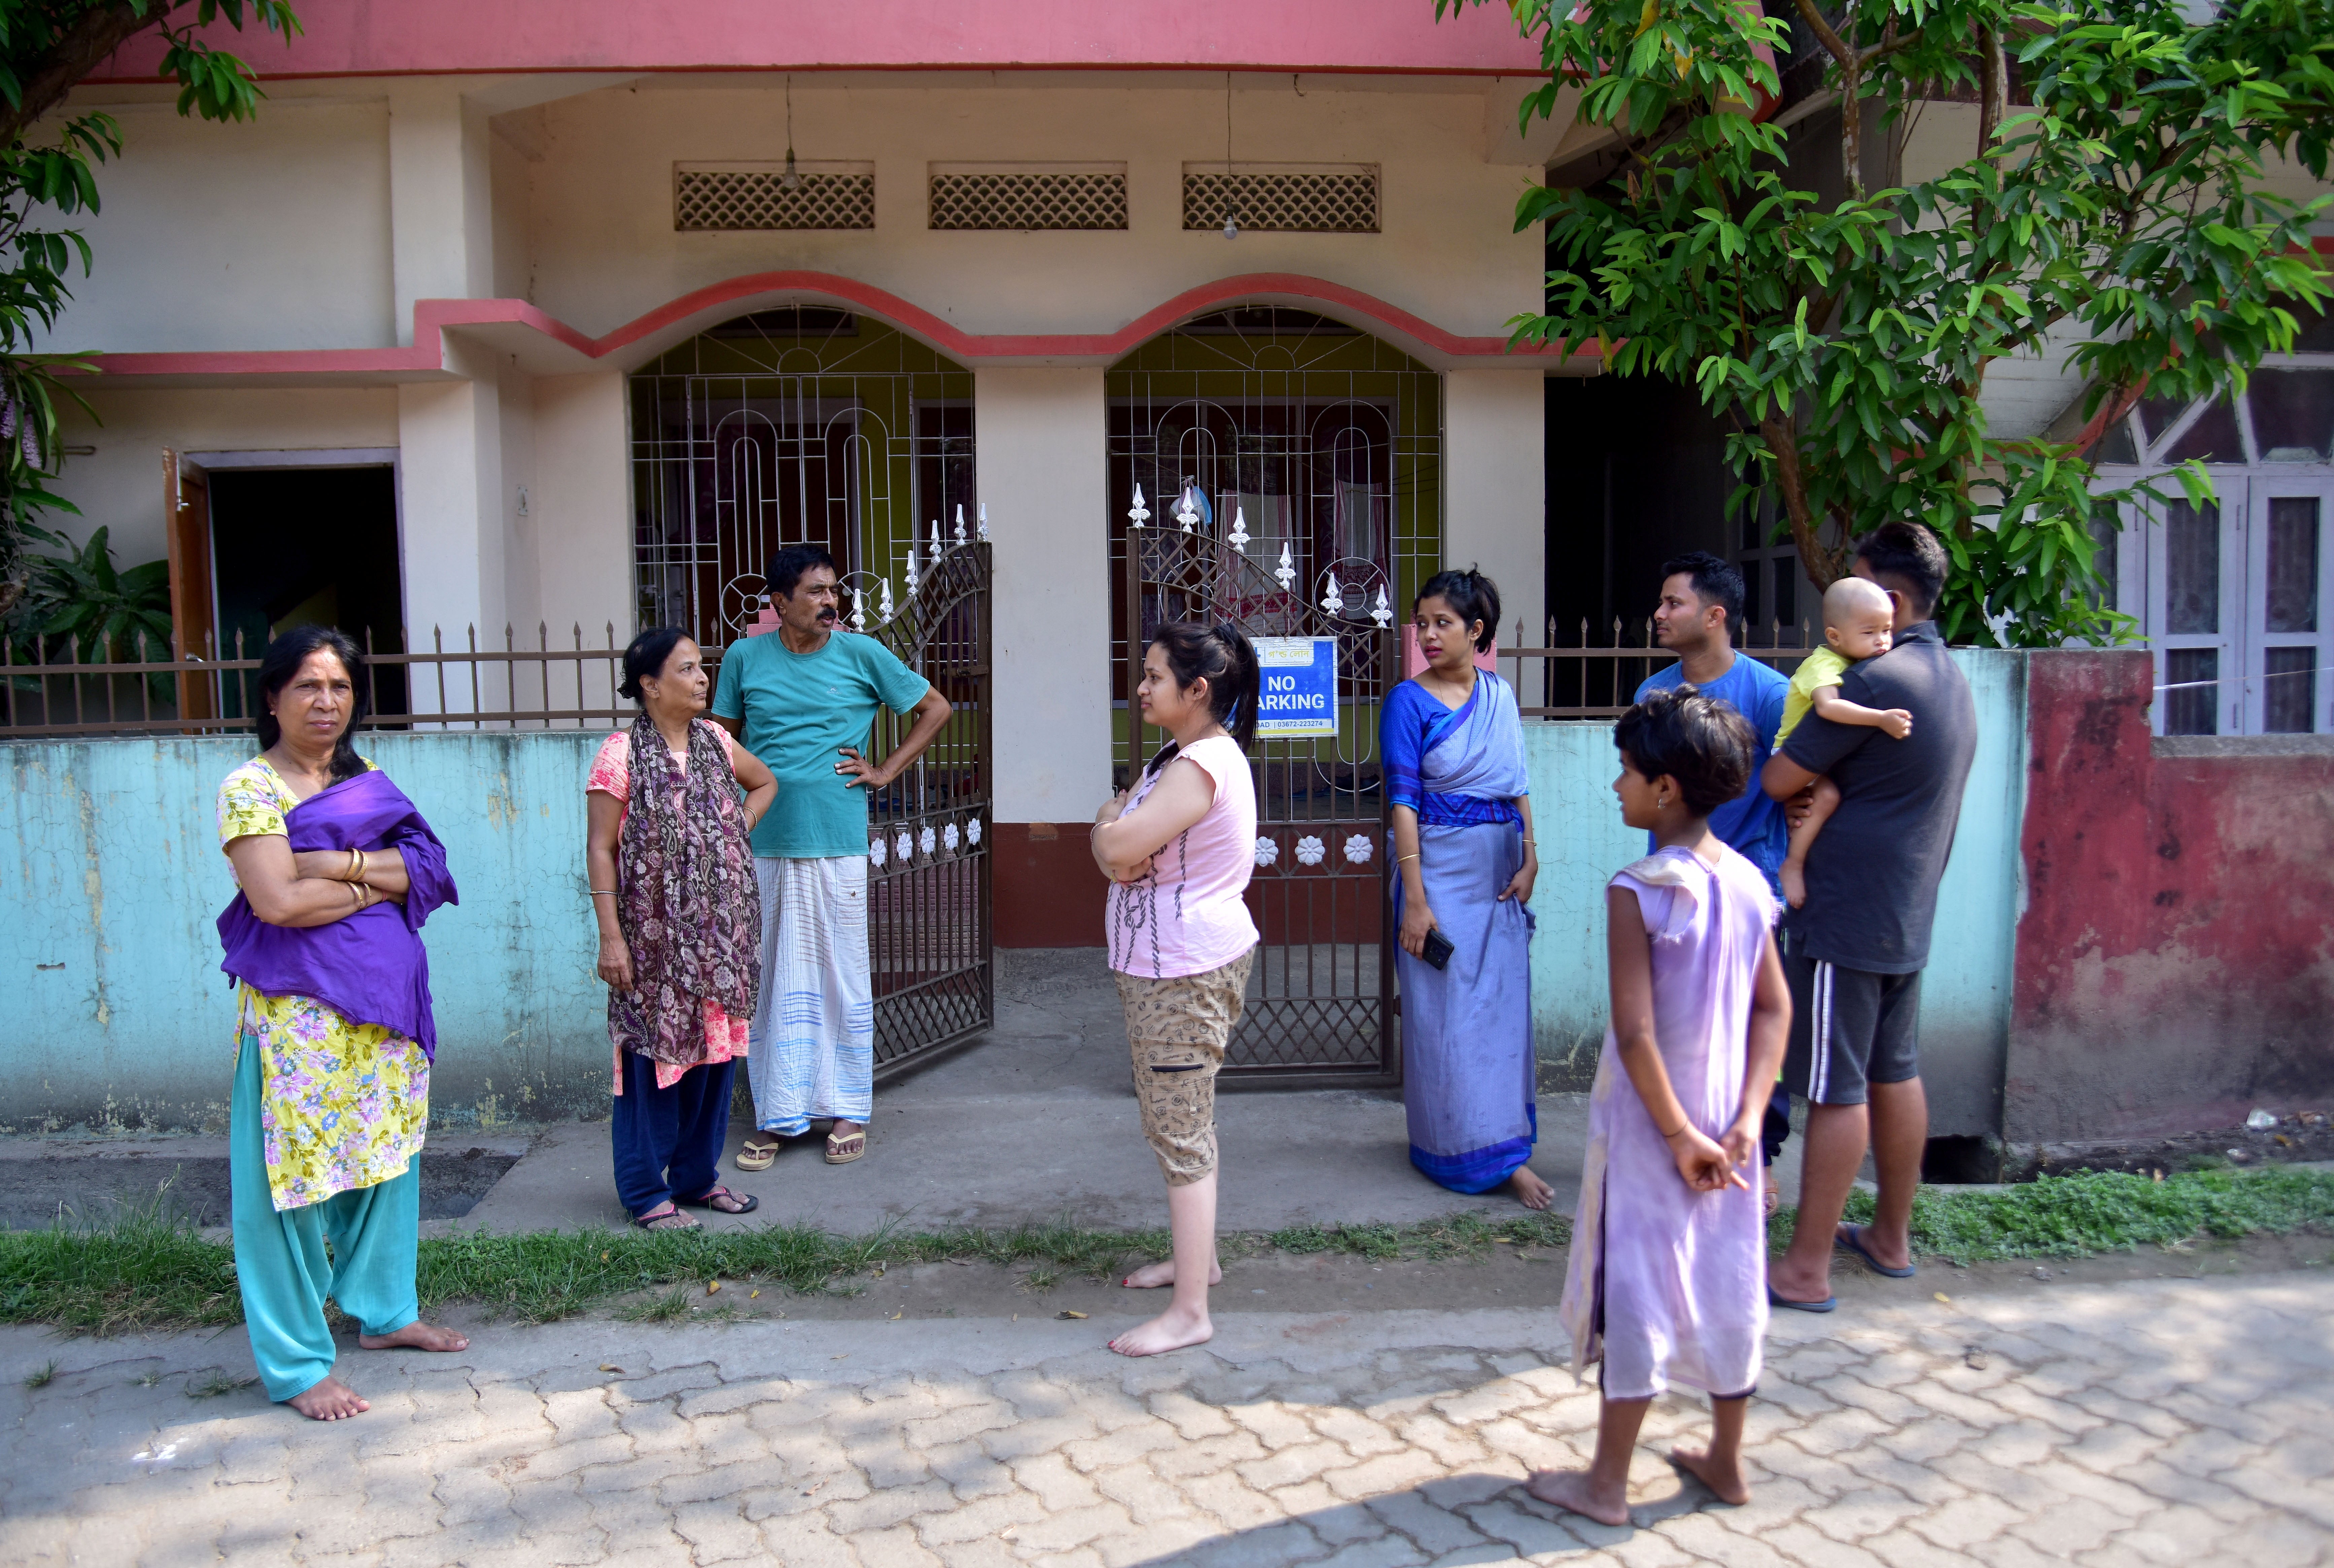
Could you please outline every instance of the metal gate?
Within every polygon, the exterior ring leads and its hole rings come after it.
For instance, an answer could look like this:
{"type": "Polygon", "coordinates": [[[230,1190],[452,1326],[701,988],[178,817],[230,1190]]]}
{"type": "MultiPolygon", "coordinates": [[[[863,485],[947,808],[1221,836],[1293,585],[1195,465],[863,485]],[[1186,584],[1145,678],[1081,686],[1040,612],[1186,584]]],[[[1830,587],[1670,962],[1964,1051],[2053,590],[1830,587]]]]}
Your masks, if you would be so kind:
{"type": "Polygon", "coordinates": [[[1167,737],[1127,707],[1151,630],[1164,620],[1229,619],[1251,636],[1335,637],[1339,731],[1333,738],[1261,740],[1251,753],[1260,820],[1249,900],[1263,938],[1243,1019],[1228,1049],[1227,1074],[1250,1085],[1398,1082],[1400,1073],[1385,869],[1389,827],[1377,744],[1379,706],[1399,676],[1399,624],[1416,585],[1440,557],[1440,382],[1433,373],[1362,333],[1298,311],[1249,308],[1201,319],[1146,344],[1109,376],[1114,552],[1122,583],[1114,618],[1119,708],[1116,766],[1122,786],[1167,737]]]}
{"type": "MultiPolygon", "coordinates": [[[[952,710],[949,723],[921,757],[871,802],[868,900],[878,1082],[899,1075],[990,1028],[995,1021],[990,847],[990,548],[985,538],[949,536],[928,542],[916,582],[888,620],[868,615],[867,629],[950,700],[952,710]]],[[[880,711],[871,755],[886,755],[905,732],[907,719],[880,711]]]]}
{"type": "MultiPolygon", "coordinates": [[[[994,1015],[989,858],[989,550],[975,495],[971,372],[878,322],[834,309],[792,307],[740,317],[674,348],[632,378],[637,624],[684,627],[716,665],[724,646],[765,626],[763,566],[783,544],[821,544],[843,568],[844,612],[854,631],[876,637],[950,700],[950,723],[920,760],[870,802],[869,924],[879,1082],[921,1065],[990,1027],[994,1015]]],[[[885,755],[905,731],[900,717],[880,714],[868,755],[885,755]]]]}

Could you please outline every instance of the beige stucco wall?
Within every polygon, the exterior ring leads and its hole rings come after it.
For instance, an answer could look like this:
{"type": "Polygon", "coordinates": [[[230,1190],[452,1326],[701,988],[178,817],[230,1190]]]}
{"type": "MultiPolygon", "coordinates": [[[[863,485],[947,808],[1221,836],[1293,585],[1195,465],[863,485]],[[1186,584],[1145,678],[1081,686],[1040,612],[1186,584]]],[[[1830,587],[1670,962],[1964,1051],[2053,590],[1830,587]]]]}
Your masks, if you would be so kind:
{"type": "Polygon", "coordinates": [[[1365,236],[1186,233],[1180,225],[1182,163],[1225,157],[1223,82],[1148,85],[876,78],[796,82],[794,144],[799,159],[873,160],[878,218],[873,231],[675,234],[670,212],[673,162],[783,159],[786,139],[783,91],[762,78],[662,78],[560,101],[541,110],[541,161],[528,164],[534,303],[582,330],[602,334],[684,293],[735,275],[788,267],[830,271],[890,290],[971,332],[1109,332],[1190,287],[1229,274],[1287,270],[1320,276],[1375,294],[1453,332],[1486,335],[1534,302],[1540,266],[1537,236],[1512,234],[1510,212],[1527,166],[1485,163],[1484,88],[1470,82],[1345,87],[1316,78],[1297,97],[1286,78],[1246,79],[1231,93],[1236,159],[1373,163],[1383,168],[1383,234],[1365,236]],[[927,164],[931,161],[1123,161],[1128,168],[1129,229],[1104,233],[934,232],[926,226],[927,164]]]}
{"type": "Polygon", "coordinates": [[[180,118],[169,101],[107,104],[122,130],[123,153],[96,168],[101,209],[69,220],[87,237],[98,259],[92,275],[71,277],[73,303],[42,347],[62,351],[318,349],[379,346],[393,342],[388,102],[379,94],[357,101],[272,95],[255,122],[220,124],[180,118]]]}

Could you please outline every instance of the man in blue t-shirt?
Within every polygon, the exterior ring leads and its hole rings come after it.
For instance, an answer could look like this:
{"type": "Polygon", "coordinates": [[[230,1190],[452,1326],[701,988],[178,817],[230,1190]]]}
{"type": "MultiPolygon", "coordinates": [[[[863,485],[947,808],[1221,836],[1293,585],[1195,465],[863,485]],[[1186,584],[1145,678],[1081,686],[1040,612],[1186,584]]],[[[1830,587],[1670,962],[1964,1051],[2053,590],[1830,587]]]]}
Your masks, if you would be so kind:
{"type": "Polygon", "coordinates": [[[741,1170],[764,1170],[775,1159],[780,1140],[805,1132],[814,1120],[830,1120],[827,1162],[848,1163],[863,1155],[872,1101],[873,1019],[866,903],[869,800],[909,766],[940,733],[951,710],[946,698],[876,640],[842,628],[836,563],[821,546],[782,547],[771,560],[765,580],[780,627],[731,644],[723,657],[710,715],[768,766],[778,781],[778,795],[752,834],[762,911],[762,974],[747,1060],[757,1127],[736,1159],[741,1170]],[[863,755],[880,707],[913,717],[910,731],[880,764],[863,755]]]}
{"type": "Polygon", "coordinates": [[[1780,803],[1768,797],[1757,781],[1772,751],[1789,690],[1789,679],[1770,667],[1737,654],[1731,645],[1731,630],[1741,622],[1745,582],[1737,567],[1712,554],[1698,551],[1665,562],[1660,601],[1653,615],[1655,642],[1678,655],[1679,662],[1651,676],[1636,688],[1635,699],[1689,682],[1704,695],[1729,704],[1749,719],[1757,739],[1746,792],[1712,813],[1709,824],[1715,836],[1758,866],[1779,899],[1779,870],[1789,851],[1789,830],[1780,803]]]}
{"type": "MultiPolygon", "coordinates": [[[[1789,851],[1789,827],[1782,806],[1760,786],[1760,774],[1772,753],[1789,688],[1789,679],[1772,668],[1734,652],[1731,632],[1741,621],[1746,583],[1737,567],[1707,552],[1695,552],[1665,562],[1659,605],[1653,614],[1655,641],[1679,656],[1679,662],[1651,676],[1636,689],[1635,699],[1689,682],[1704,695],[1729,704],[1749,720],[1756,740],[1745,793],[1711,813],[1710,827],[1716,836],[1757,866],[1780,900],[1779,869],[1789,851]]],[[[1770,1097],[1761,1129],[1762,1165],[1770,1166],[1789,1135],[1789,1093],[1779,1086],[1770,1097]]],[[[1761,1204],[1771,1216],[1779,1200],[1771,1175],[1762,1169],[1761,1204]]]]}

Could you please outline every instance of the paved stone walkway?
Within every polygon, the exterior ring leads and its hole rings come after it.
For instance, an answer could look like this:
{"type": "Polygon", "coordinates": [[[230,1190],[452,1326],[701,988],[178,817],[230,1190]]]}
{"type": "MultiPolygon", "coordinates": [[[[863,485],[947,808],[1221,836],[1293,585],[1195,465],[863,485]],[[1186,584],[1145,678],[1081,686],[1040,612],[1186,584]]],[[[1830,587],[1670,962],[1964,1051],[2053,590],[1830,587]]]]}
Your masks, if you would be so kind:
{"type": "Polygon", "coordinates": [[[1584,1459],[1596,1398],[1545,1359],[1549,1314],[1512,1310],[1227,1315],[1210,1351],[1132,1364],[1098,1349],[1113,1323],[980,1319],[642,1327],[596,1320],[532,1330],[485,1328],[464,1357],[352,1353],[341,1369],[373,1400],[371,1414],[333,1428],[304,1423],[246,1389],[196,1399],[188,1389],[249,1371],[241,1334],[60,1342],[26,1329],[0,1332],[0,1557],[12,1563],[271,1562],[446,1565],[780,1562],[797,1568],[933,1564],[1693,1563],[1917,1568],[1947,1563],[2279,1568],[2334,1562],[2334,1293],[2320,1273],[2136,1283],[1936,1301],[1927,1272],[1896,1305],[1781,1318],[1751,1423],[1758,1496],[1748,1508],[1722,1507],[1657,1457],[1693,1409],[1657,1407],[1635,1471],[1635,1525],[1609,1530],[1543,1508],[1515,1485],[1527,1467],[1584,1459]],[[53,1357],[61,1368],[43,1387],[20,1381],[53,1357]]]}

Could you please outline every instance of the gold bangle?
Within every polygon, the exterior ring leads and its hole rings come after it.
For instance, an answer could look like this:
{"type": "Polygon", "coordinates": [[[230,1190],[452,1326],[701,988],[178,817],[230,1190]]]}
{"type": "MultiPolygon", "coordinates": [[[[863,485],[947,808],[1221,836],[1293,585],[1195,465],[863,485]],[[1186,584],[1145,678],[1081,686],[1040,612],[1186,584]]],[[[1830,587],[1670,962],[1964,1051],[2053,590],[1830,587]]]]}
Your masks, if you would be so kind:
{"type": "Polygon", "coordinates": [[[1399,856],[1397,860],[1397,865],[1406,861],[1419,859],[1421,852],[1414,852],[1410,854],[1399,856]]]}
{"type": "Polygon", "coordinates": [[[362,882],[366,868],[363,853],[361,850],[352,847],[350,851],[351,861],[343,880],[352,883],[362,882]]]}

